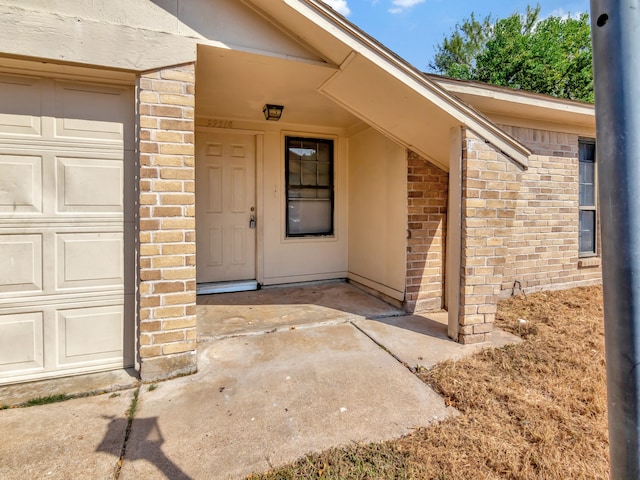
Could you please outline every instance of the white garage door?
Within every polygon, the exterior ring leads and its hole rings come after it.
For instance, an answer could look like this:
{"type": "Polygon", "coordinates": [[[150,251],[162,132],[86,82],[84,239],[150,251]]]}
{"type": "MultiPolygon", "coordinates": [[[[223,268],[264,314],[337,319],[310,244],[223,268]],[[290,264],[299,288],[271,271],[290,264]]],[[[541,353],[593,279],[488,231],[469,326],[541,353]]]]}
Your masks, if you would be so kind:
{"type": "Polygon", "coordinates": [[[119,368],[132,365],[133,275],[133,262],[128,260],[133,223],[127,204],[125,181],[133,181],[133,100],[131,87],[103,86],[50,78],[38,78],[0,73],[0,384],[76,373],[119,368]]]}

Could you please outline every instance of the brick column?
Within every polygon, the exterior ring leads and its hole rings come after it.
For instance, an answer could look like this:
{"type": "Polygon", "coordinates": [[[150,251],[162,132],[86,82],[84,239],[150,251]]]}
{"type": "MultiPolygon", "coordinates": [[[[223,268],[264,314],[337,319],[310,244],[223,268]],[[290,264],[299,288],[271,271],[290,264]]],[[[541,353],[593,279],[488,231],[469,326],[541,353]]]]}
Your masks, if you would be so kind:
{"type": "Polygon", "coordinates": [[[194,64],[168,68],[141,75],[139,93],[139,131],[140,149],[139,214],[139,357],[141,364],[141,377],[143,381],[152,381],[195,372],[197,368],[196,342],[195,201],[194,132],[194,93],[195,81],[194,64]]]}
{"type": "Polygon", "coordinates": [[[462,181],[462,196],[461,213],[462,218],[460,298],[458,342],[467,344],[489,341],[495,317],[497,301],[501,288],[502,280],[516,208],[522,173],[522,168],[478,137],[473,132],[465,130],[463,138],[462,181]]]}
{"type": "Polygon", "coordinates": [[[407,241],[407,271],[405,301],[405,308],[409,311],[439,310],[443,307],[445,242],[447,223],[446,219],[447,211],[448,174],[410,150],[408,156],[408,231],[409,237],[407,241]]]}

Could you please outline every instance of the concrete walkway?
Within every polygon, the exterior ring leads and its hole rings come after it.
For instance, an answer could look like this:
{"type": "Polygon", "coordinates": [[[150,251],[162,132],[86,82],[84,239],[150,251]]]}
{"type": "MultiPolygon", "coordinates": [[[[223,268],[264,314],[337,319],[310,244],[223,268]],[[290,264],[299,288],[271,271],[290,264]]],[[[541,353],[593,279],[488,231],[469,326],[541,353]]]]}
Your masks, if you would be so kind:
{"type": "MultiPolygon", "coordinates": [[[[420,365],[427,367],[447,358],[460,358],[488,345],[465,347],[446,340],[446,319],[411,316],[384,317],[373,320],[349,311],[349,318],[325,318],[324,322],[307,322],[266,330],[273,333],[230,335],[199,344],[199,373],[159,384],[153,390],[146,384],[140,388],[137,412],[131,425],[119,479],[236,479],[293,461],[306,453],[356,442],[375,442],[398,437],[457,413],[409,370],[420,365]]],[[[4,433],[0,448],[0,479],[46,478],[114,478],[128,426],[127,414],[135,389],[41,406],[0,411],[0,432],[4,433]]],[[[498,334],[499,344],[515,339],[498,334]]]]}
{"type": "Polygon", "coordinates": [[[250,292],[198,296],[197,302],[198,330],[198,342],[208,341],[235,335],[270,332],[288,328],[292,325],[299,326],[317,325],[331,323],[342,323],[363,318],[372,319],[404,315],[403,311],[380,300],[345,282],[328,281],[304,286],[270,287],[250,292]]]}
{"type": "Polygon", "coordinates": [[[231,338],[213,343],[202,350],[199,358],[201,369],[197,375],[176,380],[144,394],[139,413],[133,423],[131,442],[121,479],[152,478],[161,471],[174,479],[181,471],[190,478],[237,478],[294,460],[307,452],[360,441],[369,442],[393,438],[409,433],[411,429],[454,414],[435,393],[352,325],[344,324],[292,330],[259,336],[231,338]],[[153,436],[148,437],[149,425],[165,439],[161,447],[153,436]],[[190,416],[178,415],[177,411],[190,411],[190,416]],[[166,452],[167,457],[158,456],[159,450],[166,452]]]}

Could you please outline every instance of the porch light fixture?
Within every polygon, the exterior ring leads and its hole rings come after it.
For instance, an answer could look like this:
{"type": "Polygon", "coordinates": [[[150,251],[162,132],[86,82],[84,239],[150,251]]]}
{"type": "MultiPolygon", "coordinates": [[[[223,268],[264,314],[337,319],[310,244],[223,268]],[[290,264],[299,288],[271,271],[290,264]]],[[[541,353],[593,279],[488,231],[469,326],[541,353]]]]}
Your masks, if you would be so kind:
{"type": "Polygon", "coordinates": [[[284,106],[278,105],[266,104],[263,108],[263,112],[266,120],[270,120],[277,121],[281,118],[284,106]]]}

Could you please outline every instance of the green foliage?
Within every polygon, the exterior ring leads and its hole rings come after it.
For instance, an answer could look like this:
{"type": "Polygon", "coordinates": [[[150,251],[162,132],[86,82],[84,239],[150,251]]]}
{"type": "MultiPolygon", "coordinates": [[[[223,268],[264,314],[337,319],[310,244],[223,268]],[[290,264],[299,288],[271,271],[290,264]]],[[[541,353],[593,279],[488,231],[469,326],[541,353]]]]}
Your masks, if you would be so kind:
{"type": "Polygon", "coordinates": [[[54,403],[56,403],[68,400],[72,398],[72,396],[65,394],[55,394],[57,395],[52,395],[34,398],[23,403],[22,405],[27,407],[34,406],[44,405],[54,403]]]}
{"type": "Polygon", "coordinates": [[[592,50],[588,15],[584,13],[577,18],[564,18],[552,16],[540,20],[540,6],[528,7],[524,16],[516,13],[494,22],[489,16],[480,21],[473,14],[455,27],[454,32],[439,45],[430,67],[436,73],[460,79],[473,80],[565,98],[593,102],[592,50]]]}
{"type": "Polygon", "coordinates": [[[129,408],[127,411],[127,418],[129,422],[132,422],[135,416],[137,410],[139,395],[140,387],[138,387],[133,393],[133,397],[129,408]]]}
{"type": "Polygon", "coordinates": [[[456,78],[471,80],[473,78],[476,66],[476,59],[490,38],[492,25],[491,17],[489,16],[482,20],[477,19],[472,12],[470,17],[459,24],[449,38],[445,38],[435,54],[434,61],[430,63],[430,68],[440,73],[456,78]]]}

